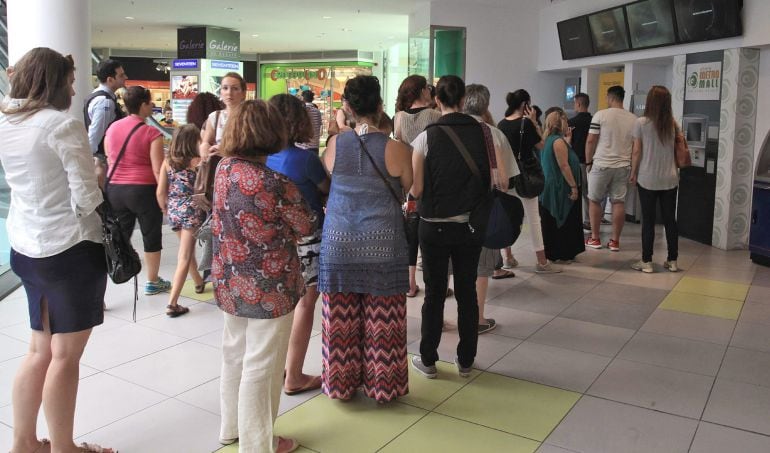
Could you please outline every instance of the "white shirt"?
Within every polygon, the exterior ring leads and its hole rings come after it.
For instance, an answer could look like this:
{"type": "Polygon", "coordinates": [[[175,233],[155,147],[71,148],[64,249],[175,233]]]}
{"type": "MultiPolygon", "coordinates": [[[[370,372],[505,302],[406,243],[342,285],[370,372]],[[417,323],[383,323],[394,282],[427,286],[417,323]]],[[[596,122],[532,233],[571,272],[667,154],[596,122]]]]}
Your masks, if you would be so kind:
{"type": "Polygon", "coordinates": [[[633,143],[632,135],[636,118],[634,114],[623,109],[617,108],[610,108],[597,112],[593,117],[588,134],[599,135],[598,143],[592,160],[594,166],[602,168],[622,168],[631,166],[631,158],[633,143]]]}
{"type": "Polygon", "coordinates": [[[0,114],[0,156],[8,185],[11,189],[11,201],[7,224],[9,242],[14,250],[28,257],[39,258],[49,257],[60,253],[85,240],[101,243],[101,221],[95,210],[104,200],[98,186],[88,138],[82,123],[63,112],[51,109],[44,109],[18,122],[18,116],[0,114]]]}
{"type": "MultiPolygon", "coordinates": [[[[487,125],[491,132],[494,148],[500,150],[501,161],[497,162],[498,167],[504,169],[509,178],[512,178],[520,174],[520,170],[513,154],[513,151],[505,134],[496,127],[491,125],[487,125]]],[[[515,188],[511,186],[506,193],[510,195],[516,195],[515,188]]],[[[480,116],[474,115],[469,115],[471,116],[481,123],[483,120],[480,116]]]]}
{"type": "MultiPolygon", "coordinates": [[[[112,98],[105,96],[98,96],[91,101],[87,109],[88,114],[91,121],[88,130],[88,137],[92,153],[96,153],[100,144],[104,138],[107,129],[115,120],[115,103],[112,98]]],[[[93,92],[104,91],[114,95],[114,92],[104,84],[100,84],[93,92]]]]}

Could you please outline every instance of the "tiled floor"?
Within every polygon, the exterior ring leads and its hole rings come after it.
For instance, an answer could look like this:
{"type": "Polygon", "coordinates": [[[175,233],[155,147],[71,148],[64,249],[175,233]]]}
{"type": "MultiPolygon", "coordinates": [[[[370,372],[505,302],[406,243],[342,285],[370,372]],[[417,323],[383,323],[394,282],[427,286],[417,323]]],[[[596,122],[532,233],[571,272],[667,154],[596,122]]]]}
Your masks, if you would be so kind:
{"type": "MultiPolygon", "coordinates": [[[[383,407],[361,396],[345,404],[316,393],[282,398],[276,432],[301,440],[301,452],[347,453],[384,452],[465,452],[614,453],[619,452],[770,453],[770,269],[753,265],[743,251],[725,252],[682,239],[680,243],[680,273],[667,273],[658,262],[655,275],[630,271],[628,264],[639,257],[639,226],[629,225],[624,233],[621,253],[588,250],[561,275],[540,276],[533,273],[534,257],[523,234],[515,253],[521,264],[514,279],[491,281],[486,314],[498,321],[498,329],[480,337],[476,368],[470,378],[459,378],[452,363],[439,362],[439,379],[427,380],[410,373],[410,395],[383,407]]],[[[106,323],[96,329],[83,357],[75,429],[77,438],[117,447],[124,452],[237,452],[237,446],[222,448],[218,443],[219,407],[218,400],[221,317],[208,292],[202,296],[185,289],[183,303],[192,307],[189,316],[171,320],[163,314],[167,296],[140,297],[136,324],[132,323],[130,286],[108,286],[106,323]]],[[[28,332],[24,294],[19,290],[0,303],[0,452],[10,449],[12,417],[10,390],[13,376],[26,349],[28,332]]],[[[408,302],[408,350],[414,354],[419,348],[420,299],[408,302]]],[[[321,353],[318,318],[306,361],[306,372],[319,373],[321,353]]],[[[170,277],[174,268],[175,236],[167,234],[161,275],[170,277]]],[[[439,353],[444,361],[452,361],[457,340],[456,328],[445,332],[439,353]]],[[[451,324],[456,317],[454,300],[448,302],[445,314],[451,324]]],[[[665,258],[665,246],[660,239],[655,252],[657,262],[665,258]]],[[[47,430],[41,414],[38,431],[43,437],[47,430]]]]}

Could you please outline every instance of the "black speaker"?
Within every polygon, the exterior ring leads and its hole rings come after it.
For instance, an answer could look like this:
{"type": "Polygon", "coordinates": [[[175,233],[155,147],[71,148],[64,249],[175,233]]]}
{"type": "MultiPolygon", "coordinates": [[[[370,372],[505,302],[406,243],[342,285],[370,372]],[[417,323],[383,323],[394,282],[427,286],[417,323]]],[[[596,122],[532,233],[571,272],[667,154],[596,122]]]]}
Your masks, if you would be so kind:
{"type": "Polygon", "coordinates": [[[741,14],[743,6],[743,0],[675,0],[675,11],[677,23],[678,37],[681,43],[703,41],[739,36],[743,33],[741,14]]]}

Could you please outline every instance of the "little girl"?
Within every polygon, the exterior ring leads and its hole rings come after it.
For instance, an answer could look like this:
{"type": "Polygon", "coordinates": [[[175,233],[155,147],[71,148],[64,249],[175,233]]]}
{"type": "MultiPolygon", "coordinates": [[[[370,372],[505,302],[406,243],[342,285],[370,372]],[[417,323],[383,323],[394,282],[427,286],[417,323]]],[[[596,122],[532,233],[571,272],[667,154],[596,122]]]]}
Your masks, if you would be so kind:
{"type": "Polygon", "coordinates": [[[192,198],[196,175],[196,167],[200,159],[198,149],[200,134],[198,127],[193,124],[186,124],[175,131],[170,146],[169,152],[160,169],[156,194],[159,205],[168,219],[169,223],[179,238],[178,264],[174,276],[166,314],[171,317],[176,317],[190,312],[188,308],[177,303],[188,272],[195,284],[195,293],[203,293],[206,284],[198,271],[195,255],[195,233],[202,223],[205,213],[193,207],[192,198]]]}

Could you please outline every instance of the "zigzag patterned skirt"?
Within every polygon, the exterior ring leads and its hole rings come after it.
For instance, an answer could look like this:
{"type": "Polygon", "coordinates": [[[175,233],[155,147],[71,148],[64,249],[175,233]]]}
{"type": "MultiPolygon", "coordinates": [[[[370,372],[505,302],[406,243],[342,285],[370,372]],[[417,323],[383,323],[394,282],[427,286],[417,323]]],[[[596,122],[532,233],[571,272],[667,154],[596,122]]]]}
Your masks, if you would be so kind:
{"type": "Polygon", "coordinates": [[[387,402],[408,393],[408,368],[406,344],[406,294],[387,296],[353,293],[323,293],[322,341],[323,352],[322,389],[332,399],[350,399],[361,386],[365,395],[380,402],[387,402]]]}

